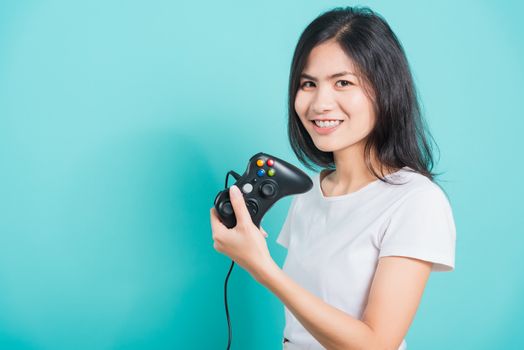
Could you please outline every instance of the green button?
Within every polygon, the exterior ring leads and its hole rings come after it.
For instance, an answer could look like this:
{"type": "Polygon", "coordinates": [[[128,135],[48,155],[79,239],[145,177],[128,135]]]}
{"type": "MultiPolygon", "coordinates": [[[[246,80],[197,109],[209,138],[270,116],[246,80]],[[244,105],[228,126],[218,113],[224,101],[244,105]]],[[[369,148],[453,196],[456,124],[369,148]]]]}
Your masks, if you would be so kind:
{"type": "Polygon", "coordinates": [[[267,173],[269,177],[270,176],[271,177],[275,175],[275,170],[272,168],[270,168],[267,173]]]}

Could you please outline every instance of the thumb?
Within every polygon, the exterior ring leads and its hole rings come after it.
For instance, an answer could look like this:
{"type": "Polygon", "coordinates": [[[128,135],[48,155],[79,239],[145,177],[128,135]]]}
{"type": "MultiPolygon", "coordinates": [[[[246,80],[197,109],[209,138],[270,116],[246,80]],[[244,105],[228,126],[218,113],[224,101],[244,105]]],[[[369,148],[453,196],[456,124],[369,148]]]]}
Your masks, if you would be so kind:
{"type": "Polygon", "coordinates": [[[229,188],[230,199],[234,212],[238,224],[239,223],[253,223],[241,190],[235,185],[234,185],[229,188]]]}
{"type": "Polygon", "coordinates": [[[261,227],[260,226],[260,230],[262,234],[263,234],[266,239],[268,236],[267,232],[261,227]]]}

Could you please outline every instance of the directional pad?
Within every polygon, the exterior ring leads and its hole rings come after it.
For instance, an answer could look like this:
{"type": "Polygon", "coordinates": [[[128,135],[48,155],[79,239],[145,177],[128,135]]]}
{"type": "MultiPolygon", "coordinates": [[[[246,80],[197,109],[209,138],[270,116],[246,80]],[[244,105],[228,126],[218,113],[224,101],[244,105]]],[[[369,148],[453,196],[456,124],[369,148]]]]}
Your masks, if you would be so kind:
{"type": "Polygon", "coordinates": [[[248,199],[246,203],[248,210],[252,216],[256,215],[258,211],[258,206],[255,200],[253,199],[248,199]]]}

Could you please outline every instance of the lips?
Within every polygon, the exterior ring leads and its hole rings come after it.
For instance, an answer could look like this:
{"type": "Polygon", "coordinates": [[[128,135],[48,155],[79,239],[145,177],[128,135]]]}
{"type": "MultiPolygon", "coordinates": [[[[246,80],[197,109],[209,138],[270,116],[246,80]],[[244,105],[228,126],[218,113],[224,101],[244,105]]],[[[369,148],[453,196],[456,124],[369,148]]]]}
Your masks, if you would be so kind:
{"type": "MultiPolygon", "coordinates": [[[[339,121],[341,122],[337,125],[330,127],[323,127],[323,128],[316,125],[315,120],[312,120],[311,123],[313,124],[313,128],[315,131],[317,133],[321,135],[325,135],[329,134],[333,132],[337,129],[342,125],[344,121],[339,121]]],[[[336,120],[334,119],[326,119],[329,120],[336,120]]]]}

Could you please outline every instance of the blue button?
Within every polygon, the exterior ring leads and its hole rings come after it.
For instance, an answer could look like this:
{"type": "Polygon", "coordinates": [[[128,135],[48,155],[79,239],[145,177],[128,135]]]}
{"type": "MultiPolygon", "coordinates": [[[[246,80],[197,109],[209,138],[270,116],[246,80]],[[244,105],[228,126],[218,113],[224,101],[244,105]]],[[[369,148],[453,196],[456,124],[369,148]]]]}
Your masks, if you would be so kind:
{"type": "Polygon", "coordinates": [[[265,171],[264,169],[260,169],[257,171],[257,175],[260,177],[264,176],[265,175],[265,171]]]}

